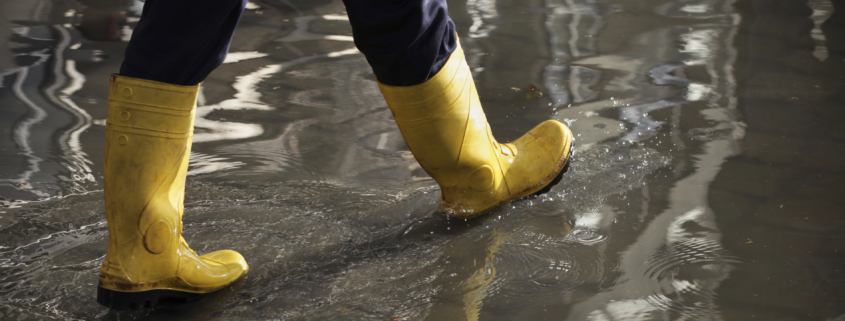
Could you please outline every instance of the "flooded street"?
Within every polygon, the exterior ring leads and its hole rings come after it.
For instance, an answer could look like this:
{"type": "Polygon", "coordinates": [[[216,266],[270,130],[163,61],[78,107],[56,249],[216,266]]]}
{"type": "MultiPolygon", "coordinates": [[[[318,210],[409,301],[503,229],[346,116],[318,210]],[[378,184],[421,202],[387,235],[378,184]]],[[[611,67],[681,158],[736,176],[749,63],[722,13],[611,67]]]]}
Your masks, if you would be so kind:
{"type": "Polygon", "coordinates": [[[448,218],[437,211],[440,189],[414,159],[395,124],[364,56],[356,50],[343,4],[338,0],[256,0],[249,4],[235,34],[229,57],[201,86],[186,191],[183,236],[199,254],[225,248],[241,252],[251,267],[245,280],[186,304],[163,304],[151,309],[120,311],[105,309],[96,302],[98,275],[108,242],[102,189],[103,153],[109,75],[118,71],[128,41],[144,3],[136,0],[0,0],[0,320],[78,319],[83,320],[260,319],[321,320],[845,320],[845,78],[845,2],[822,0],[454,0],[448,4],[493,133],[500,142],[512,141],[547,118],[567,123],[576,137],[570,169],[550,192],[535,198],[513,201],[476,220],[448,218]]]}

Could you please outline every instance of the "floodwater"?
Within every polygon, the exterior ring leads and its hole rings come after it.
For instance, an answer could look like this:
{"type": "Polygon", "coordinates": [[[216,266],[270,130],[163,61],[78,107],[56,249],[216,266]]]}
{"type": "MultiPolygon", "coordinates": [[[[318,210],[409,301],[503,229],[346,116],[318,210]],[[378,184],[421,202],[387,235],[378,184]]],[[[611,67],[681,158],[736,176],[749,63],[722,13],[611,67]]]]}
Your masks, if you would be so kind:
{"type": "Polygon", "coordinates": [[[562,182],[540,198],[514,201],[476,220],[451,219],[437,213],[438,188],[408,152],[364,57],[355,49],[342,2],[335,0],[260,0],[250,3],[235,36],[229,59],[202,84],[186,193],[184,236],[199,253],[228,248],[242,252],[251,267],[247,279],[196,301],[134,311],[109,311],[96,303],[97,274],[107,246],[101,175],[108,75],[116,72],[143,4],[137,1],[0,0],[0,320],[92,319],[497,320],[845,320],[845,254],[845,154],[845,9],[825,0],[458,0],[448,3],[494,135],[508,142],[547,118],[569,123],[576,136],[575,156],[562,182]]]}

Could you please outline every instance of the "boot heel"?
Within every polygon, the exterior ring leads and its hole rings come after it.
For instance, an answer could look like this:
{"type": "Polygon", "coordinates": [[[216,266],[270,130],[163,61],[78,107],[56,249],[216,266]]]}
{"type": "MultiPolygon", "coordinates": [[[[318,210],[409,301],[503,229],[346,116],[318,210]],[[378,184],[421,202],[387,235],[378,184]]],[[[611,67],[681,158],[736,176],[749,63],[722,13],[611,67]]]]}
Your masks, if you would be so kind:
{"type": "Polygon", "coordinates": [[[123,292],[106,289],[98,285],[97,296],[97,302],[105,307],[118,310],[149,308],[155,307],[161,301],[168,301],[185,302],[195,300],[203,294],[183,292],[168,290],[152,290],[140,292],[123,292]]]}

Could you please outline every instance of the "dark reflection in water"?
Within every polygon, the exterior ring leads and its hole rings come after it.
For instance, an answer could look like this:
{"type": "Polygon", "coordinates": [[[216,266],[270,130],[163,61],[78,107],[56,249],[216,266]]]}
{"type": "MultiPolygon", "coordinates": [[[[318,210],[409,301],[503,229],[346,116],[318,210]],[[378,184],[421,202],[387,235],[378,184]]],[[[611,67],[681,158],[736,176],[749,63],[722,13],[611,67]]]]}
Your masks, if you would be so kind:
{"type": "Polygon", "coordinates": [[[510,141],[548,117],[568,123],[576,134],[576,155],[564,180],[546,195],[505,205],[484,217],[467,221],[437,215],[438,190],[407,149],[378,90],[371,69],[351,41],[351,33],[341,1],[257,0],[248,6],[226,62],[202,86],[188,180],[184,236],[200,253],[228,247],[244,254],[252,269],[244,281],[192,303],[135,311],[108,311],[95,303],[97,273],[107,245],[101,190],[102,151],[108,75],[116,71],[143,4],[138,1],[0,1],[0,244],[0,319],[177,319],[194,318],[347,320],[351,319],[436,320],[845,320],[845,259],[844,252],[845,131],[841,129],[845,99],[845,9],[840,1],[735,0],[544,0],[455,0],[449,4],[490,122],[499,140],[510,141]],[[526,100],[525,89],[534,84],[543,93],[526,100]]]}

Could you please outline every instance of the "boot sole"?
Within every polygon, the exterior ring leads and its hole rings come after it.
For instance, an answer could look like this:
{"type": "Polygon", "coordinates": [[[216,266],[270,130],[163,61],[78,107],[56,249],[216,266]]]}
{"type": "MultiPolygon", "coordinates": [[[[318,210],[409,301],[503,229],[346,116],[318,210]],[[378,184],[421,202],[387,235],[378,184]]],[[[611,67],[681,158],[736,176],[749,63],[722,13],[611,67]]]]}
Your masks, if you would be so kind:
{"type": "Polygon", "coordinates": [[[569,159],[571,159],[571,155],[562,169],[554,179],[547,185],[538,191],[531,194],[522,199],[532,199],[536,198],[541,195],[548,193],[552,187],[556,185],[562,181],[563,175],[569,171],[570,165],[569,159]]]}
{"type": "Polygon", "coordinates": [[[97,296],[97,302],[106,307],[112,309],[120,310],[148,308],[153,308],[161,301],[167,301],[186,302],[198,299],[204,294],[198,293],[183,292],[171,290],[153,290],[138,292],[123,292],[106,289],[98,285],[97,296]]]}

